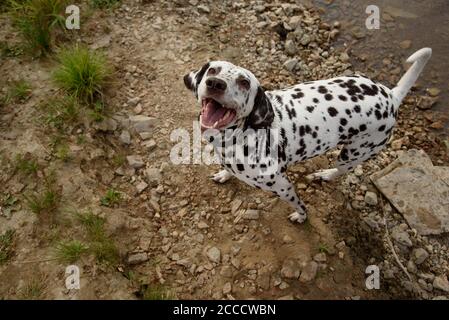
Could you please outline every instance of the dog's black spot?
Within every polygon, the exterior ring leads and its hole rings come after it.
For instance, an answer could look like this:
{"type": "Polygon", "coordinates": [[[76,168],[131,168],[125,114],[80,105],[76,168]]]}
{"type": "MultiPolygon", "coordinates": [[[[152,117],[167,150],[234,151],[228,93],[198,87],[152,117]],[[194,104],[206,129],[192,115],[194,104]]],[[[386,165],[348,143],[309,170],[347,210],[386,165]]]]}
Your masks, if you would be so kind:
{"type": "Polygon", "coordinates": [[[333,117],[335,117],[338,113],[338,111],[333,107],[329,107],[328,110],[329,115],[333,117]]]}
{"type": "Polygon", "coordinates": [[[338,98],[343,101],[347,101],[347,97],[343,95],[339,95],[338,98]]]}
{"type": "Polygon", "coordinates": [[[334,97],[330,94],[325,94],[325,98],[327,101],[331,101],[333,98],[334,97]]]}
{"type": "Polygon", "coordinates": [[[345,126],[348,122],[345,118],[341,118],[340,120],[340,124],[343,126],[345,126]]]}
{"type": "Polygon", "coordinates": [[[312,113],[314,109],[314,107],[312,106],[307,106],[306,108],[308,112],[312,113]]]}
{"type": "Polygon", "coordinates": [[[378,131],[382,132],[383,131],[385,130],[386,126],[385,125],[381,125],[378,129],[378,131]]]}

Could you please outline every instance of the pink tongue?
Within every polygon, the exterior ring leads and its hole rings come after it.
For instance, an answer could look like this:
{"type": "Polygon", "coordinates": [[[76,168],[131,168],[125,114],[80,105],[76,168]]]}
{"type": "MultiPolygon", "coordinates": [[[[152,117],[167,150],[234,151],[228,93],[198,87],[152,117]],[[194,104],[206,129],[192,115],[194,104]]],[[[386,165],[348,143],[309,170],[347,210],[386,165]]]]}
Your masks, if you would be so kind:
{"type": "Polygon", "coordinates": [[[212,101],[211,101],[207,103],[207,104],[203,114],[202,119],[203,124],[207,126],[211,126],[217,121],[221,119],[225,114],[227,110],[228,109],[219,106],[216,102],[212,101]]]}

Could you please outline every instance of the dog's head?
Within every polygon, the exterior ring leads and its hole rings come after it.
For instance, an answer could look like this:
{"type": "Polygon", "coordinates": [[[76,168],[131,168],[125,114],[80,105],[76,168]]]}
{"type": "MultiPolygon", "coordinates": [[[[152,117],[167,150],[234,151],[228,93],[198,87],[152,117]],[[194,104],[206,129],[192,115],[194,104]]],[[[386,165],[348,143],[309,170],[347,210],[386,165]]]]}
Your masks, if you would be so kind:
{"type": "Polygon", "coordinates": [[[223,130],[232,126],[238,123],[245,123],[245,125],[255,129],[267,127],[272,121],[274,116],[272,107],[259,82],[252,72],[225,61],[213,61],[207,63],[199,70],[191,72],[184,76],[184,82],[187,88],[193,92],[201,105],[201,111],[200,120],[202,129],[214,129],[223,130]]]}

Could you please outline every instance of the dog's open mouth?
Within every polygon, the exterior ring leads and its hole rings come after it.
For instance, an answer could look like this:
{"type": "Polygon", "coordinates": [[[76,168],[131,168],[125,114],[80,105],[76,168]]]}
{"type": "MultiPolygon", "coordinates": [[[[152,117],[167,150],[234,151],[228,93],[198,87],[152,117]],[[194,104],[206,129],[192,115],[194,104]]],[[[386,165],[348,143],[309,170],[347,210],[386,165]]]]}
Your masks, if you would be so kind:
{"type": "Polygon", "coordinates": [[[206,98],[202,100],[201,123],[202,130],[209,129],[219,129],[224,128],[230,124],[234,120],[236,116],[236,111],[233,109],[227,108],[221,104],[214,100],[210,98],[206,98]]]}

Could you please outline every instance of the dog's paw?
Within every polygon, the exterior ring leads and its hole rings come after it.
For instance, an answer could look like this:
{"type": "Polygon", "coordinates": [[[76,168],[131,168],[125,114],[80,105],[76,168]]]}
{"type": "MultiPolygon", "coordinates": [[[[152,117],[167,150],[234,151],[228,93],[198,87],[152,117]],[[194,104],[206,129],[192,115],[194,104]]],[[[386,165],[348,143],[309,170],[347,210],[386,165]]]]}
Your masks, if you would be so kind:
{"type": "Polygon", "coordinates": [[[291,215],[290,213],[289,217],[288,217],[290,221],[300,223],[300,224],[304,222],[307,218],[307,214],[303,213],[304,214],[301,214],[295,211],[291,215]]]}
{"type": "Polygon", "coordinates": [[[316,172],[306,176],[306,179],[310,181],[317,180],[319,180],[330,181],[339,176],[339,170],[335,168],[332,169],[320,170],[316,172]]]}
{"type": "Polygon", "coordinates": [[[212,180],[219,183],[223,183],[230,179],[232,176],[233,175],[226,170],[221,170],[221,171],[215,174],[211,177],[212,180]]]}

